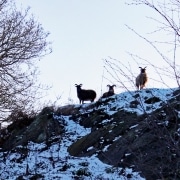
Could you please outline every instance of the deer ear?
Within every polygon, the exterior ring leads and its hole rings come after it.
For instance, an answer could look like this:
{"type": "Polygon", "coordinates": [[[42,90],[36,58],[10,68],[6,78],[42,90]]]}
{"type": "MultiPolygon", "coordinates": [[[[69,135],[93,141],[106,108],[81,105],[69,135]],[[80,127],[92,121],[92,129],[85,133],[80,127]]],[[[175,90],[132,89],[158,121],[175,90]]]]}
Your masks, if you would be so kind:
{"type": "Polygon", "coordinates": [[[116,85],[113,85],[113,87],[116,87],[116,85]]]}
{"type": "Polygon", "coordinates": [[[75,84],[76,87],[79,85],[75,84]]]}
{"type": "Polygon", "coordinates": [[[79,84],[79,86],[82,86],[84,84],[79,84]]]}
{"type": "Polygon", "coordinates": [[[142,69],[142,67],[138,67],[141,69],[142,69]]]}

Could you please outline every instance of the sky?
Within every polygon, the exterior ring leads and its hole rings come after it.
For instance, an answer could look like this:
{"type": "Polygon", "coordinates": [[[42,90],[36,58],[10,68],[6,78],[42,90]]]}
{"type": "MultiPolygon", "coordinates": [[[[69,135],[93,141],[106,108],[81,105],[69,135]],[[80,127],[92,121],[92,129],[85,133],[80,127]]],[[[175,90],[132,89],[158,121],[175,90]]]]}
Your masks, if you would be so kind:
{"type": "MultiPolygon", "coordinates": [[[[38,64],[40,72],[40,81],[45,84],[52,86],[45,99],[55,101],[59,96],[58,104],[62,105],[74,103],[80,103],[77,97],[75,84],[83,84],[82,88],[95,90],[97,94],[96,101],[100,98],[103,92],[107,91],[107,84],[116,84],[115,93],[119,93],[125,91],[109,73],[104,66],[104,59],[109,59],[109,57],[130,65],[135,76],[139,74],[139,66],[147,66],[147,72],[150,77],[147,88],[158,87],[162,88],[164,84],[151,80],[160,78],[155,73],[155,69],[139,58],[135,64],[133,58],[128,54],[131,53],[137,55],[140,57],[147,59],[153,64],[155,63],[158,67],[163,65],[157,54],[150,45],[130,30],[126,25],[130,27],[140,34],[149,37],[149,32],[153,32],[156,27],[156,23],[146,17],[159,17],[151,10],[144,6],[127,5],[124,0],[85,0],[87,1],[81,0],[56,0],[50,1],[38,0],[18,0],[18,5],[24,8],[31,7],[30,11],[44,28],[45,30],[50,32],[49,40],[52,42],[52,48],[53,52],[42,59],[38,64]]],[[[164,37],[159,34],[155,34],[154,38],[164,39],[164,37]]],[[[170,86],[177,86],[170,81],[170,86]]],[[[132,91],[137,88],[131,86],[132,91]]]]}

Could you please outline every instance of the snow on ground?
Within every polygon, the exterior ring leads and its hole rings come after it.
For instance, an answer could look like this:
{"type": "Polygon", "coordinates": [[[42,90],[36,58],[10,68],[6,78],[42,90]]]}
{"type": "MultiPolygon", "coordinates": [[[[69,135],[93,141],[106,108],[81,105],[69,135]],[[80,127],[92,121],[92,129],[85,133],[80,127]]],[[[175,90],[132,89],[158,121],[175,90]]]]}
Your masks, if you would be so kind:
{"type": "MultiPolygon", "coordinates": [[[[0,179],[13,180],[21,177],[24,179],[30,179],[31,175],[39,174],[39,178],[39,179],[52,180],[50,179],[57,180],[61,179],[64,180],[71,180],[76,178],[74,176],[81,175],[83,180],[97,179],[110,180],[117,179],[121,180],[125,180],[127,175],[131,175],[131,180],[143,180],[138,173],[134,172],[130,169],[123,170],[120,168],[110,166],[103,163],[94,155],[91,157],[83,157],[79,158],[70,156],[67,150],[68,146],[75,140],[79,137],[83,136],[90,133],[90,129],[84,128],[78,124],[71,120],[70,120],[68,116],[55,116],[54,118],[58,120],[62,120],[62,117],[65,121],[66,127],[66,131],[64,136],[58,138],[62,138],[60,142],[54,144],[48,148],[46,148],[46,144],[37,144],[30,142],[26,148],[28,149],[27,157],[22,155],[17,152],[10,153],[6,152],[4,153],[0,153],[0,179]],[[121,176],[119,172],[123,172],[121,176]],[[44,175],[42,178],[40,175],[44,175]],[[3,156],[6,155],[6,158],[3,156]]],[[[22,146],[18,148],[23,148],[22,146]]]]}
{"type": "MultiPolygon", "coordinates": [[[[172,89],[160,89],[155,88],[151,89],[144,89],[140,91],[129,91],[119,94],[117,94],[111,97],[112,98],[115,100],[110,101],[105,105],[107,106],[102,106],[98,109],[103,109],[107,112],[106,113],[110,115],[116,113],[117,111],[118,110],[123,109],[129,112],[137,113],[139,115],[146,113],[150,113],[155,110],[161,107],[162,103],[166,103],[168,100],[172,98],[173,92],[173,91],[177,90],[176,88],[172,89]],[[146,99],[147,100],[151,98],[158,98],[161,100],[160,101],[152,103],[146,103],[146,99]],[[133,102],[138,102],[138,104],[137,106],[133,106],[133,102]]],[[[107,99],[103,99],[102,102],[106,100],[107,99]]]]}
{"type": "MultiPolygon", "coordinates": [[[[95,179],[112,180],[114,179],[123,180],[129,179],[134,180],[143,180],[138,173],[134,172],[130,169],[123,170],[120,168],[110,166],[105,164],[98,160],[96,156],[79,158],[70,156],[67,151],[68,146],[72,144],[76,139],[90,133],[90,129],[83,127],[71,120],[70,120],[69,116],[55,116],[54,118],[60,121],[60,120],[64,119],[66,128],[65,135],[59,137],[60,141],[55,143],[48,148],[47,149],[46,144],[37,144],[30,142],[26,148],[28,149],[26,156],[18,153],[18,152],[7,153],[9,152],[0,153],[0,179],[13,180],[17,179],[19,177],[23,177],[23,179],[29,179],[32,175],[39,174],[39,180],[40,179],[50,180],[52,179],[56,180],[57,179],[68,180],[75,179],[75,176],[81,175],[83,180],[95,179]],[[127,174],[131,174],[131,178],[127,178],[127,174]],[[44,175],[42,178],[40,175],[44,175]]],[[[138,114],[149,113],[156,109],[160,107],[160,103],[165,102],[172,97],[172,93],[175,89],[150,89],[146,90],[131,92],[126,92],[113,96],[111,101],[106,104],[97,108],[104,110],[108,114],[112,114],[117,112],[117,110],[124,109],[130,112],[134,112],[138,114]],[[145,103],[145,99],[146,100],[155,97],[161,99],[161,101],[149,104],[145,103]],[[130,102],[137,101],[139,102],[136,108],[132,106],[130,102]]],[[[88,107],[88,103],[81,106],[84,107],[88,107]]],[[[102,102],[106,100],[103,98],[102,102]]]]}

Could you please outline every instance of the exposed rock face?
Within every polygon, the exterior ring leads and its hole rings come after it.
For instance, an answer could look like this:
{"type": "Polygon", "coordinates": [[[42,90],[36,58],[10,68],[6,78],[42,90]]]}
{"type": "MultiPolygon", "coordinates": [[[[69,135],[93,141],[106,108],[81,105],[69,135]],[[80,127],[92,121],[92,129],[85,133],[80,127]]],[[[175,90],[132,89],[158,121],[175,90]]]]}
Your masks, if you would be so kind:
{"type": "Polygon", "coordinates": [[[63,121],[62,119],[62,123],[53,119],[52,113],[59,115],[70,116],[72,120],[86,128],[91,128],[91,133],[78,139],[69,146],[68,151],[70,155],[79,157],[97,155],[100,160],[108,164],[119,167],[130,167],[139,172],[148,180],[157,179],[180,179],[180,90],[177,90],[167,95],[170,99],[166,100],[162,99],[157,95],[148,96],[148,94],[156,93],[156,91],[144,90],[145,96],[140,93],[132,94],[130,101],[125,93],[119,100],[116,96],[88,105],[70,105],[60,108],[55,112],[50,108],[46,108],[35,118],[25,122],[21,121],[15,123],[8,127],[10,135],[0,145],[5,150],[10,150],[19,145],[24,145],[31,141],[39,143],[44,142],[51,142],[53,138],[63,134],[64,130],[63,121]],[[114,106],[115,103],[119,103],[121,101],[127,101],[124,107],[120,107],[114,106]],[[138,114],[140,108],[143,113],[138,114]],[[128,107],[133,110],[129,112],[128,107]]]}
{"type": "Polygon", "coordinates": [[[92,127],[92,132],[78,140],[69,147],[69,153],[74,156],[89,156],[94,154],[98,155],[99,159],[108,164],[121,167],[129,167],[133,168],[137,171],[141,172],[144,177],[149,180],[162,178],[173,179],[180,179],[180,114],[179,116],[180,109],[180,103],[179,101],[180,95],[179,91],[175,91],[173,99],[172,97],[168,102],[164,103],[159,97],[155,97],[144,100],[148,104],[156,102],[161,102],[163,105],[158,109],[149,114],[143,114],[139,116],[135,113],[130,113],[124,110],[120,110],[116,113],[110,116],[103,111],[93,111],[87,114],[85,113],[79,117],[73,116],[74,120],[80,119],[80,123],[86,127],[92,127]]]}
{"type": "Polygon", "coordinates": [[[40,114],[36,117],[33,119],[21,119],[16,121],[10,125],[7,129],[7,134],[5,139],[1,142],[0,147],[1,147],[3,151],[10,150],[11,150],[17,146],[20,145],[24,146],[25,145],[30,141],[38,143],[46,142],[50,142],[52,137],[59,135],[63,133],[64,129],[63,125],[61,124],[57,121],[53,119],[53,110],[50,108],[44,108],[40,114]]]}

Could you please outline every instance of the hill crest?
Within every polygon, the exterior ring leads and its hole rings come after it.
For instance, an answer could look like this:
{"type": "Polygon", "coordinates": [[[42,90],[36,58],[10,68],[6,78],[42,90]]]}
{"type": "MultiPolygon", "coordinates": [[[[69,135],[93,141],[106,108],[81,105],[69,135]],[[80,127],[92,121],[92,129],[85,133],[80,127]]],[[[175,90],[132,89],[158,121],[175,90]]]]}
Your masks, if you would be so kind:
{"type": "MultiPolygon", "coordinates": [[[[93,103],[89,103],[81,105],[70,105],[59,107],[56,111],[52,108],[46,108],[34,119],[25,125],[21,122],[16,127],[13,123],[9,129],[10,135],[6,137],[5,141],[0,143],[1,151],[1,159],[5,158],[6,165],[10,162],[6,159],[11,155],[6,156],[7,151],[10,153],[20,153],[18,159],[14,158],[14,161],[21,161],[19,165],[26,169],[23,165],[30,157],[29,155],[34,151],[31,145],[37,148],[37,154],[34,154],[37,158],[42,152],[51,154],[52,163],[60,168],[64,168],[63,173],[71,172],[71,177],[79,176],[80,177],[92,178],[99,175],[91,172],[90,163],[88,162],[86,167],[82,167],[77,170],[72,170],[73,163],[68,164],[71,158],[86,159],[98,158],[101,162],[102,168],[106,165],[114,172],[109,173],[108,177],[112,176],[122,178],[128,176],[133,179],[141,177],[135,172],[139,172],[142,177],[146,179],[162,179],[160,178],[176,179],[180,178],[179,166],[180,158],[180,139],[180,91],[177,87],[176,89],[145,89],[141,91],[128,92],[120,93],[105,99],[105,98],[93,103]],[[56,155],[60,152],[65,155],[59,157],[65,163],[58,164],[56,155]],[[127,173],[130,168],[132,173],[127,173]],[[78,170],[83,169],[81,173],[78,170]],[[68,156],[69,160],[65,160],[68,156]],[[53,146],[56,149],[52,150],[53,146]]],[[[36,160],[26,172],[38,170],[36,160]]],[[[42,171],[38,173],[45,177],[48,175],[42,171]]],[[[24,177],[22,171],[18,171],[21,176],[24,177]]],[[[2,165],[3,169],[7,171],[7,167],[2,165]]],[[[52,168],[47,170],[52,173],[52,168]]],[[[55,176],[60,178],[60,174],[55,176]]]]}

